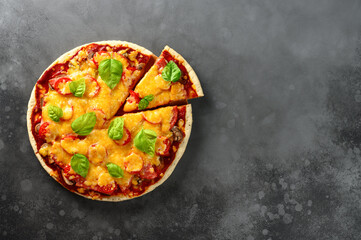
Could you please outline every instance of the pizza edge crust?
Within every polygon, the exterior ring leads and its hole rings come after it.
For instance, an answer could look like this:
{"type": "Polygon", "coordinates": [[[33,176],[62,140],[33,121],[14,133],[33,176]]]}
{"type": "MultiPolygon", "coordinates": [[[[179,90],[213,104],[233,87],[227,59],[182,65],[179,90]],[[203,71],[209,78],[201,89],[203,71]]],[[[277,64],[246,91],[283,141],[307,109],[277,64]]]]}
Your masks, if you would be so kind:
{"type": "Polygon", "coordinates": [[[195,72],[188,62],[178,53],[173,49],[166,45],[163,51],[165,50],[171,53],[171,55],[182,62],[183,62],[185,67],[188,72],[191,82],[195,85],[196,89],[196,94],[197,92],[198,97],[200,97],[204,96],[204,94],[199,80],[195,72]]]}
{"type": "MultiPolygon", "coordinates": [[[[59,180],[63,176],[58,176],[58,173],[53,171],[50,167],[48,167],[43,158],[38,151],[36,142],[34,137],[32,133],[32,118],[31,120],[33,109],[36,105],[36,101],[35,94],[36,84],[35,84],[32,91],[28,104],[27,117],[27,127],[29,139],[34,152],[41,165],[53,179],[60,183],[63,187],[72,192],[80,196],[90,199],[102,201],[107,201],[116,202],[128,200],[138,197],[142,196],[152,191],[157,187],[163,183],[172,173],[183,154],[187,145],[189,137],[191,131],[192,121],[192,109],[190,104],[186,105],[185,137],[179,146],[178,150],[172,163],[168,168],[165,173],[163,177],[156,183],[150,186],[146,191],[139,195],[134,197],[122,196],[114,196],[98,198],[93,198],[87,195],[82,194],[76,191],[72,191],[59,180]]],[[[64,62],[68,60],[72,56],[79,50],[83,47],[93,43],[97,44],[122,45],[126,45],[134,49],[141,51],[145,54],[151,55],[151,57],[154,57],[154,54],[148,50],[136,44],[123,41],[102,41],[100,42],[94,42],[85,44],[77,47],[65,53],[55,60],[41,75],[38,79],[41,79],[44,73],[50,69],[56,64],[64,62]]]]}

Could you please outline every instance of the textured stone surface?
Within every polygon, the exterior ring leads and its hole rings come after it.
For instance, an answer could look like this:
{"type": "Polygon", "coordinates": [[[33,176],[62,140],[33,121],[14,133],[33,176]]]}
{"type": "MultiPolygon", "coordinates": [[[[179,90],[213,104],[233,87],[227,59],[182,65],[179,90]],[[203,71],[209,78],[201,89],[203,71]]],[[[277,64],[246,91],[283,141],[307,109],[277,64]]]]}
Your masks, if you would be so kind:
{"type": "Polygon", "coordinates": [[[359,1],[302,1],[294,0],[246,1],[77,1],[19,1],[1,0],[0,8],[0,239],[7,239],[269,239],[361,239],[361,223],[361,60],[360,56],[361,6],[359,1]],[[84,43],[108,39],[117,39],[135,42],[159,54],[166,43],[180,52],[192,65],[200,78],[205,94],[204,98],[192,101],[194,112],[194,125],[188,148],[172,176],[159,188],[146,196],[123,203],[107,203],[87,200],[68,192],[48,176],[37,161],[28,141],[25,115],[31,90],[43,70],[55,59],[66,51],[84,43]]]}

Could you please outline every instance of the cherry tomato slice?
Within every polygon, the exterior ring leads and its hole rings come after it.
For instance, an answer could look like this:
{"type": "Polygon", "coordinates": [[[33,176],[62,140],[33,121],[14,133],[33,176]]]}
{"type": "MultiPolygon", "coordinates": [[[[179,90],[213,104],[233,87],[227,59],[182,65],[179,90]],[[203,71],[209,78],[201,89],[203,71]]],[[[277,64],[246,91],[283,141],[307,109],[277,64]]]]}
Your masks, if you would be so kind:
{"type": "Polygon", "coordinates": [[[71,93],[67,83],[73,81],[69,78],[65,77],[61,77],[59,78],[54,78],[49,80],[49,83],[55,91],[62,95],[70,95],[73,93],[71,93]]]}
{"type": "Polygon", "coordinates": [[[45,138],[47,133],[49,133],[49,128],[48,130],[49,122],[45,122],[42,124],[41,125],[39,129],[39,133],[38,131],[39,137],[46,139],[45,138]]]}
{"type": "Polygon", "coordinates": [[[93,58],[92,59],[92,60],[96,67],[97,69],[99,66],[99,61],[98,63],[97,59],[99,56],[97,55],[105,55],[105,57],[110,58],[111,56],[112,55],[108,52],[104,51],[100,51],[96,53],[95,53],[93,58]]]}
{"type": "Polygon", "coordinates": [[[156,144],[156,154],[160,156],[169,156],[169,151],[171,146],[171,142],[167,137],[163,136],[158,136],[159,144],[156,144]]]}
{"type": "Polygon", "coordinates": [[[142,114],[144,120],[152,124],[157,125],[155,124],[160,124],[162,121],[162,119],[158,119],[160,120],[156,122],[154,121],[152,121],[145,116],[144,111],[142,114]]]}
{"type": "Polygon", "coordinates": [[[139,94],[131,90],[129,90],[130,96],[127,101],[130,103],[132,103],[134,101],[137,103],[139,103],[140,99],[139,94]]]}
{"type": "Polygon", "coordinates": [[[157,174],[155,170],[152,166],[151,164],[147,164],[146,166],[145,164],[140,172],[140,177],[144,179],[153,179],[157,177],[157,174]]]}
{"type": "Polygon", "coordinates": [[[76,173],[70,173],[71,169],[71,168],[70,164],[68,164],[63,167],[63,176],[67,178],[67,180],[76,182],[77,184],[78,186],[78,184],[82,185],[85,179],[86,178],[84,178],[78,174],[76,173]]]}
{"type": "Polygon", "coordinates": [[[72,140],[76,140],[80,138],[76,135],[72,134],[68,134],[64,136],[64,138],[63,136],[61,140],[69,139],[72,140]]]}
{"type": "Polygon", "coordinates": [[[116,184],[112,185],[113,184],[107,184],[109,185],[102,186],[96,185],[98,186],[93,187],[94,190],[102,193],[110,195],[116,190],[117,190],[117,186],[116,184]]]}
{"type": "Polygon", "coordinates": [[[177,106],[174,106],[173,109],[173,114],[170,124],[170,129],[172,129],[176,123],[178,119],[178,110],[177,106]]]}
{"type": "Polygon", "coordinates": [[[166,60],[163,58],[159,58],[156,62],[155,64],[158,66],[159,70],[163,69],[167,64],[166,60]]]}
{"type": "Polygon", "coordinates": [[[89,88],[91,91],[92,92],[88,92],[87,95],[89,97],[94,97],[98,95],[101,87],[100,86],[98,82],[95,78],[89,76],[86,78],[90,81],[88,85],[90,87],[86,89],[88,90],[89,88]]]}

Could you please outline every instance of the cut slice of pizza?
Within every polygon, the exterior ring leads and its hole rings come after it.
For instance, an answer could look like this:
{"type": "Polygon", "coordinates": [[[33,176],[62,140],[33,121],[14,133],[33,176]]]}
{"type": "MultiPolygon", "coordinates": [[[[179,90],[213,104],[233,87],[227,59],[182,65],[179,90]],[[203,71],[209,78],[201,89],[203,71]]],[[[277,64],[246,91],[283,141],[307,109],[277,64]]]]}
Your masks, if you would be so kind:
{"type": "Polygon", "coordinates": [[[185,150],[191,130],[192,120],[191,105],[184,106],[170,106],[142,112],[125,114],[123,116],[115,117],[106,123],[102,129],[93,129],[85,137],[74,134],[64,136],[61,140],[44,144],[39,150],[43,167],[48,164],[57,166],[56,171],[51,171],[51,175],[65,187],[76,193],[89,198],[110,201],[117,201],[124,200],[139,196],[151,191],[166,180],[171,174],[185,150]]]}
{"type": "Polygon", "coordinates": [[[130,91],[130,95],[127,100],[123,108],[124,112],[129,112],[146,109],[151,109],[159,106],[176,104],[185,102],[189,99],[195,98],[203,96],[203,92],[198,78],[193,69],[182,56],[168,46],[166,46],[155,63],[136,86],[134,90],[130,91]]]}

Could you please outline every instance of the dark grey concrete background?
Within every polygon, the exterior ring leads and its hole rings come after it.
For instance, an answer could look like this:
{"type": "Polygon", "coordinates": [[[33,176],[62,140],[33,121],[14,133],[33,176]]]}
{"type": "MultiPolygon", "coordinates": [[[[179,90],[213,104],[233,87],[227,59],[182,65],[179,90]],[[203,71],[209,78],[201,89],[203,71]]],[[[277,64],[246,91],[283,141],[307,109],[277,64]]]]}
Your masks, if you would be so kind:
{"type": "Polygon", "coordinates": [[[25,1],[1,0],[0,6],[0,239],[247,239],[361,239],[361,50],[361,2],[357,1],[244,0],[240,1],[80,1],[25,1]],[[172,176],[161,187],[144,197],[121,203],[109,203],[86,200],[67,191],[49,177],[39,164],[29,144],[26,127],[27,102],[32,88],[43,70],[62,53],[84,43],[109,39],[127,40],[141,45],[158,54],[167,43],[182,54],[191,64],[200,78],[205,94],[204,98],[192,101],[194,113],[193,131],[185,154],[172,176]]]}

